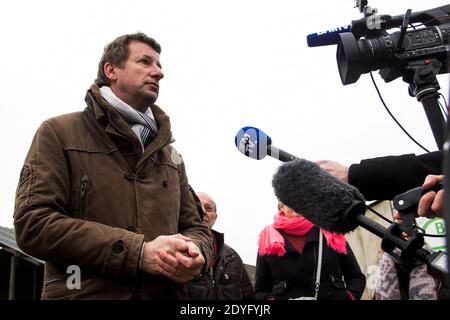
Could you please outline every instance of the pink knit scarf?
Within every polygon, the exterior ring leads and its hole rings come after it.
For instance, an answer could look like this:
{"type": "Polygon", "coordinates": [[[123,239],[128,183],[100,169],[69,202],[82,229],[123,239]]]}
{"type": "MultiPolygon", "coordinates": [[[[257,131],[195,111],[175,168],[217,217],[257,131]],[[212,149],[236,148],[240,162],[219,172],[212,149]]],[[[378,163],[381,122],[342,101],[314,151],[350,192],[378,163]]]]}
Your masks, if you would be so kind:
{"type": "MultiPolygon", "coordinates": [[[[288,234],[299,236],[301,237],[306,235],[314,225],[302,216],[297,216],[289,218],[279,213],[274,216],[274,223],[265,227],[261,232],[259,238],[259,255],[272,255],[276,254],[279,256],[283,256],[286,252],[284,248],[285,244],[285,240],[278,230],[282,230],[288,234]]],[[[345,235],[333,233],[321,229],[329,247],[339,253],[347,254],[345,235]]]]}

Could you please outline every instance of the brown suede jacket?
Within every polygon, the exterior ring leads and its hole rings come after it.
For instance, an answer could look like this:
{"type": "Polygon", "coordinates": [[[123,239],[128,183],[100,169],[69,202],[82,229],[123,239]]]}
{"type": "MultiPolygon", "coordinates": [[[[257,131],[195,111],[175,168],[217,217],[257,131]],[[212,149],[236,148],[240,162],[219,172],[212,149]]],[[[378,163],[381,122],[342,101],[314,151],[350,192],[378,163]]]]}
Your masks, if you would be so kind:
{"type": "Polygon", "coordinates": [[[97,86],[93,85],[87,93],[86,100],[88,106],[85,111],[63,115],[45,121],[37,131],[24,164],[16,194],[14,220],[17,242],[20,248],[31,255],[46,262],[44,281],[43,298],[83,299],[168,299],[185,298],[185,287],[164,277],[146,274],[137,269],[143,241],[150,241],[161,235],[181,233],[189,237],[199,246],[207,262],[211,253],[211,241],[207,227],[203,225],[190,192],[184,164],[175,149],[169,145],[172,141],[169,118],[158,106],[151,106],[159,128],[158,135],[143,151],[139,140],[128,124],[101,96],[97,86]],[[70,289],[67,283],[73,281],[70,265],[81,267],[81,289],[70,289]]]}

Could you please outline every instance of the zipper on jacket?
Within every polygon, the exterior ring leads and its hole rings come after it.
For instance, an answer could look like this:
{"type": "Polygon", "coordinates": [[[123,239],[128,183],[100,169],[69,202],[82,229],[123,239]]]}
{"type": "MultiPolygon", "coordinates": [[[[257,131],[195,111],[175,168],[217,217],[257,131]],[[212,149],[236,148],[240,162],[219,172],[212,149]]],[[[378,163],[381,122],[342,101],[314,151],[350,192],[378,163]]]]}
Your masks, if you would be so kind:
{"type": "Polygon", "coordinates": [[[216,300],[219,299],[218,294],[218,288],[215,284],[215,280],[214,269],[216,268],[217,262],[214,267],[209,267],[208,269],[208,273],[211,280],[211,284],[212,286],[211,291],[212,295],[212,299],[216,300]]]}
{"type": "Polygon", "coordinates": [[[213,288],[215,287],[215,281],[214,277],[213,268],[211,267],[208,268],[208,273],[210,277],[213,288]]]}
{"type": "Polygon", "coordinates": [[[82,178],[81,180],[80,195],[79,214],[80,218],[83,218],[85,213],[86,201],[86,197],[89,185],[89,178],[87,174],[85,174],[82,178]]]}

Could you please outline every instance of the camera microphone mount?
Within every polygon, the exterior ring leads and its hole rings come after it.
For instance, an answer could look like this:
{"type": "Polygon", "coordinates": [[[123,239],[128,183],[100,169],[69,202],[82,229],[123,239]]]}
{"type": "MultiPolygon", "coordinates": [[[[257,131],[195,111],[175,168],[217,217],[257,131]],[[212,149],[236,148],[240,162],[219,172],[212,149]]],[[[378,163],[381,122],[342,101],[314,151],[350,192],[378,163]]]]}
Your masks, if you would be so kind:
{"type": "Polygon", "coordinates": [[[441,68],[441,63],[436,59],[431,59],[429,60],[421,60],[408,63],[406,69],[403,79],[405,82],[409,83],[409,92],[410,96],[415,97],[418,101],[422,103],[436,142],[438,149],[442,150],[445,140],[445,133],[446,123],[439,106],[438,100],[439,96],[438,90],[440,89],[436,76],[441,68]]]}

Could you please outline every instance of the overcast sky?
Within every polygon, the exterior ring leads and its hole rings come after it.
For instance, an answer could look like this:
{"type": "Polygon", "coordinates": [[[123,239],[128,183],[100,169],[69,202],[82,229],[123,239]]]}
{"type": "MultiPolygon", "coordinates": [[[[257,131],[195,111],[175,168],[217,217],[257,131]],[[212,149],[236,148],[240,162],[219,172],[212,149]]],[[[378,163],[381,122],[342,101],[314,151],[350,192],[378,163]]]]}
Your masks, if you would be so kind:
{"type": "MultiPolygon", "coordinates": [[[[0,54],[0,107],[2,115],[0,130],[1,165],[0,226],[13,227],[14,195],[22,165],[36,129],[46,118],[84,109],[84,94],[96,76],[98,63],[104,46],[119,35],[141,31],[157,39],[162,46],[161,62],[165,73],[157,103],[170,115],[176,147],[184,158],[190,183],[196,190],[208,192],[217,202],[218,218],[215,228],[224,233],[226,242],[239,252],[245,263],[255,264],[258,234],[263,227],[273,221],[277,202],[271,186],[271,179],[280,163],[271,157],[258,161],[246,158],[234,147],[234,135],[244,126],[257,126],[270,135],[274,145],[300,157],[311,160],[332,159],[347,165],[369,157],[423,152],[405,136],[387,114],[379,100],[368,75],[363,75],[357,83],[345,87],[341,84],[336,63],[336,46],[307,48],[305,35],[343,25],[362,17],[352,0],[330,1],[268,0],[175,0],[81,1],[23,1],[3,1],[0,12],[0,33],[3,45],[0,54]]],[[[397,118],[414,137],[431,150],[437,149],[421,104],[408,95],[408,85],[400,79],[386,85],[376,72],[375,77],[386,101],[397,118]]],[[[408,8],[417,11],[441,6],[448,2],[433,0],[368,1],[382,13],[395,15],[404,13],[408,8]]],[[[448,75],[442,75],[438,78],[445,96],[448,91],[448,75]]]]}

